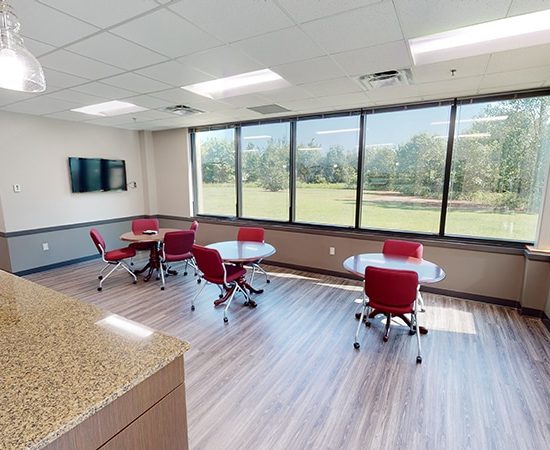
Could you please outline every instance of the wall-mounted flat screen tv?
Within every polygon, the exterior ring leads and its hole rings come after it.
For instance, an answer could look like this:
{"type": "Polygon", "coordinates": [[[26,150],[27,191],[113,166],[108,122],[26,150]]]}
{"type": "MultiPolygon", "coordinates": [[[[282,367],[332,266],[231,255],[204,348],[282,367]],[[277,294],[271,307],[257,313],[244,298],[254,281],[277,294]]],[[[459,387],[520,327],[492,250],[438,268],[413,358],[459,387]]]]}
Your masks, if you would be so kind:
{"type": "Polygon", "coordinates": [[[75,193],[105,191],[123,191],[127,190],[127,184],[125,160],[113,160],[94,158],[89,158],[69,157],[69,164],[72,192],[75,193]]]}

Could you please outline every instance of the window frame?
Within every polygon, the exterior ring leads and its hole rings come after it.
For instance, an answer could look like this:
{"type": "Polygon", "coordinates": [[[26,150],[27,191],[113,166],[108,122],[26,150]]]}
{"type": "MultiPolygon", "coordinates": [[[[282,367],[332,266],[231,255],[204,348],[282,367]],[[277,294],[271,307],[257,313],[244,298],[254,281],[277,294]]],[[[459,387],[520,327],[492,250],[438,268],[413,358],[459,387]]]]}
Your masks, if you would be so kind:
{"type": "MultiPolygon", "coordinates": [[[[526,245],[532,245],[535,241],[509,240],[486,237],[446,235],[445,230],[447,218],[456,127],[457,112],[459,105],[510,100],[525,98],[550,96],[550,89],[540,89],[476,96],[448,98],[433,101],[347,110],[298,116],[291,116],[271,119],[212,125],[189,128],[193,197],[193,217],[243,222],[248,224],[271,225],[284,227],[290,231],[294,228],[331,231],[378,236],[419,239],[426,238],[437,241],[495,246],[496,247],[525,248],[526,245]],[[371,114],[396,111],[402,111],[450,105],[450,120],[445,160],[443,190],[440,213],[439,229],[437,233],[414,232],[361,227],[364,166],[364,157],[365,117],[371,114]],[[297,122],[304,120],[319,119],[359,115],[360,122],[355,203],[355,221],[353,226],[343,226],[296,221],[296,200],[297,122]],[[255,219],[242,217],[242,165],[241,126],[259,125],[271,123],[288,123],[290,128],[289,181],[289,212],[287,221],[267,219],[255,219]],[[235,169],[236,197],[235,216],[223,216],[205,213],[197,213],[198,201],[198,191],[196,145],[195,132],[211,131],[232,128],[235,132],[235,169]]],[[[547,176],[550,176],[550,172],[547,168],[547,176]]]]}

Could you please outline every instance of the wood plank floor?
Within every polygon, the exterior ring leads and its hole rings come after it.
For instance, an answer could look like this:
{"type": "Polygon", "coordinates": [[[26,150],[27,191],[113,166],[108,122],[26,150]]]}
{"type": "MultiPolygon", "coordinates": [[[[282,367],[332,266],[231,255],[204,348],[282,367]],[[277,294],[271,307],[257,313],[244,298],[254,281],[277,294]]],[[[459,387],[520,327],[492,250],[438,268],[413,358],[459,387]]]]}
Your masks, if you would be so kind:
{"type": "Polygon", "coordinates": [[[420,365],[415,364],[416,342],[404,327],[394,326],[388,343],[382,343],[383,322],[377,321],[370,330],[362,326],[359,352],[353,348],[355,300],[360,294],[359,285],[351,280],[270,267],[272,282],[258,298],[257,309],[244,308],[239,297],[230,308],[228,325],[222,322],[223,309],[213,307],[212,300],[217,297],[217,287],[206,287],[193,313],[189,303],[198,286],[192,276],[169,277],[164,293],[156,282],[130,284],[130,278],[121,272],[106,281],[102,293],[96,291],[98,260],[27,276],[36,282],[191,342],[192,348],[186,355],[186,379],[190,445],[192,449],[533,449],[550,449],[550,336],[540,320],[521,316],[513,309],[425,294],[426,312],[420,316],[420,323],[431,330],[422,338],[424,362],[420,365]]]}

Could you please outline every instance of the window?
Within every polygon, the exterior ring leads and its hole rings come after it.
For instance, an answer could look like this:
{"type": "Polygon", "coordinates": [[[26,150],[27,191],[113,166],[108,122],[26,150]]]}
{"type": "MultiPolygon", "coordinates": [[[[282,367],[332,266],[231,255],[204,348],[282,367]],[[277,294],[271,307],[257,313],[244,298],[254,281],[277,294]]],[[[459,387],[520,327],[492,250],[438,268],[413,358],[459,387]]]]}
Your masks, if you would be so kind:
{"type": "Polygon", "coordinates": [[[234,129],[224,129],[212,131],[200,131],[195,134],[195,152],[197,172],[196,176],[197,182],[197,198],[198,202],[197,209],[198,213],[227,216],[234,216],[236,212],[235,160],[235,148],[234,129]]]}
{"type": "Polygon", "coordinates": [[[243,217],[287,221],[289,217],[289,189],[290,167],[290,126],[288,122],[253,126],[242,126],[241,133],[242,213],[243,217]]]}
{"type": "Polygon", "coordinates": [[[357,167],[360,115],[350,116],[324,119],[306,120],[297,122],[296,153],[296,206],[295,221],[302,222],[347,226],[355,226],[355,210],[357,179],[357,167]]]}
{"type": "Polygon", "coordinates": [[[420,232],[437,234],[439,230],[450,114],[450,106],[435,107],[380,113],[366,115],[363,180],[362,213],[361,227],[368,228],[420,232]]]}
{"type": "Polygon", "coordinates": [[[533,241],[535,237],[550,149],[550,107],[549,96],[463,105],[458,106],[451,172],[451,180],[446,229],[446,234],[520,241],[533,241]]]}
{"type": "Polygon", "coordinates": [[[284,119],[235,125],[231,128],[192,132],[196,193],[195,212],[200,214],[353,228],[517,242],[535,242],[550,160],[550,95],[521,94],[513,97],[459,100],[420,105],[385,108],[320,117],[284,119]]]}

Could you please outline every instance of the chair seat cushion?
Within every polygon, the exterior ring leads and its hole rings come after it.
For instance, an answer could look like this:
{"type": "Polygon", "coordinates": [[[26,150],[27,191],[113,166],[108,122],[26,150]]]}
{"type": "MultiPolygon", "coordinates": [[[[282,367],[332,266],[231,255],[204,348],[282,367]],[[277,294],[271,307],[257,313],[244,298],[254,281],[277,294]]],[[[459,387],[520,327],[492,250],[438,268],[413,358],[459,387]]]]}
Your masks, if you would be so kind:
{"type": "Polygon", "coordinates": [[[104,256],[106,261],[117,261],[133,257],[136,255],[136,250],[130,247],[126,247],[114,250],[106,252],[104,256]]]}
{"type": "Polygon", "coordinates": [[[403,314],[412,313],[414,310],[412,305],[395,305],[389,306],[384,304],[384,305],[380,304],[380,305],[375,302],[369,300],[369,306],[374,309],[380,311],[381,313],[398,314],[403,314]]]}
{"type": "Polygon", "coordinates": [[[155,246],[157,244],[154,242],[134,242],[129,244],[129,248],[130,247],[138,251],[149,250],[155,246]]]}
{"type": "MultiPolygon", "coordinates": [[[[246,270],[242,267],[225,264],[227,282],[231,282],[236,280],[246,275],[246,270]]],[[[223,278],[210,277],[205,274],[202,276],[208,281],[215,284],[223,284],[224,282],[223,278]]]]}
{"type": "Polygon", "coordinates": [[[191,252],[186,252],[188,253],[180,254],[165,254],[165,256],[164,260],[168,262],[181,261],[188,260],[186,259],[191,259],[193,256],[191,252]]]}

